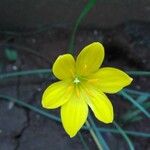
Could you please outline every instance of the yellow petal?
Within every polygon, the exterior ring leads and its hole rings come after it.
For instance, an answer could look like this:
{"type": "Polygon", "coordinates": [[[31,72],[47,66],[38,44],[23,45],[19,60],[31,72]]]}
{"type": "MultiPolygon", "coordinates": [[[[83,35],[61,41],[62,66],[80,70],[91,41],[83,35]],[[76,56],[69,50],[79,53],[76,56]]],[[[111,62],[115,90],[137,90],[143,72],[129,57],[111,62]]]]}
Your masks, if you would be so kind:
{"type": "Polygon", "coordinates": [[[75,70],[75,61],[72,55],[68,54],[64,54],[66,55],[60,55],[56,60],[53,66],[53,70],[52,68],[54,74],[57,78],[61,80],[69,78],[74,76],[75,70]]]}
{"type": "Polygon", "coordinates": [[[85,76],[90,74],[96,71],[98,71],[99,68],[103,61],[104,57],[104,47],[99,42],[95,42],[85,47],[80,53],[77,58],[76,64],[77,74],[85,76]]]}
{"type": "Polygon", "coordinates": [[[61,108],[61,117],[63,126],[65,130],[69,135],[71,137],[75,136],[80,129],[83,125],[85,122],[87,118],[88,112],[88,106],[84,100],[81,94],[77,95],[74,94],[68,102],[64,104],[61,108]]]}
{"type": "Polygon", "coordinates": [[[60,81],[58,82],[57,82],[49,86],[44,92],[42,98],[42,106],[45,108],[49,109],[53,109],[58,107],[62,105],[67,102],[70,98],[73,91],[73,85],[72,85],[68,82],[60,81]]]}
{"type": "Polygon", "coordinates": [[[108,93],[115,93],[119,91],[123,88],[131,83],[133,79],[124,72],[118,69],[109,67],[105,67],[100,69],[98,69],[100,70],[96,73],[90,76],[89,77],[89,81],[87,82],[91,83],[96,86],[102,91],[108,93]]]}
{"type": "Polygon", "coordinates": [[[95,117],[99,120],[105,123],[110,123],[112,122],[114,118],[113,107],[110,101],[107,97],[103,92],[99,91],[93,87],[87,84],[84,87],[85,94],[86,94],[85,98],[88,104],[94,113],[95,117]]]}

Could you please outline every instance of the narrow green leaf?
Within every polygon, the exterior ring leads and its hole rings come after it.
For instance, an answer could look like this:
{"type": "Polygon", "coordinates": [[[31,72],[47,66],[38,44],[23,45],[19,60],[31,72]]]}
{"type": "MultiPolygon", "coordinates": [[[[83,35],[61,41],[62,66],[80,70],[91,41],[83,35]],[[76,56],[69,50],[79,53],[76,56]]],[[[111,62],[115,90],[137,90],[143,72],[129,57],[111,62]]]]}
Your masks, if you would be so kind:
{"type": "MultiPolygon", "coordinates": [[[[8,101],[12,101],[16,104],[31,110],[38,113],[43,116],[48,117],[48,118],[58,122],[60,122],[60,118],[43,110],[42,109],[31,105],[15,98],[11,97],[6,95],[0,94],[0,98],[2,98],[4,100],[8,101]]],[[[134,131],[124,130],[125,133],[133,136],[137,136],[146,138],[150,138],[150,133],[146,133],[134,131]]],[[[103,127],[99,128],[100,127],[96,128],[99,130],[97,131],[104,132],[110,132],[115,134],[119,134],[121,133],[117,130],[112,128],[101,128],[103,127]]],[[[90,129],[84,126],[82,129],[87,130],[88,130],[90,129]]]]}
{"type": "Polygon", "coordinates": [[[114,121],[113,123],[120,133],[124,138],[128,144],[128,145],[130,149],[130,150],[134,150],[134,147],[131,141],[127,135],[121,127],[114,121]]]}
{"type": "Polygon", "coordinates": [[[109,146],[108,145],[105,140],[96,126],[96,125],[93,120],[90,114],[89,113],[89,118],[88,116],[89,122],[91,126],[94,130],[94,132],[96,133],[99,143],[103,146],[101,147],[105,150],[110,150],[109,146]]]}
{"type": "MultiPolygon", "coordinates": [[[[133,105],[133,107],[121,117],[124,123],[126,123],[130,121],[132,122],[141,120],[143,117],[139,116],[136,115],[138,115],[142,112],[138,109],[139,110],[135,109],[135,105],[133,105]]],[[[148,95],[143,94],[139,96],[136,101],[137,102],[142,104],[143,103],[148,99],[148,95]]],[[[148,103],[144,103],[146,104],[143,104],[143,106],[145,109],[149,108],[149,104],[148,103]]]]}
{"type": "Polygon", "coordinates": [[[136,116],[129,121],[131,122],[135,122],[140,121],[144,118],[141,116],[136,116]]]}
{"type": "MultiPolygon", "coordinates": [[[[150,138],[150,133],[147,133],[136,131],[124,130],[125,133],[132,136],[142,137],[146,138],[150,138]]],[[[121,133],[117,130],[113,128],[101,128],[103,127],[97,129],[102,132],[110,132],[115,134],[119,134],[121,133]]]]}
{"type": "Polygon", "coordinates": [[[98,149],[99,150],[103,150],[103,148],[100,142],[99,141],[99,140],[95,132],[94,131],[94,130],[91,126],[89,122],[87,120],[86,125],[87,128],[85,129],[88,129],[96,145],[98,149]]]}
{"type": "Polygon", "coordinates": [[[75,35],[79,25],[80,25],[81,22],[85,17],[88,13],[93,7],[96,3],[96,0],[88,0],[88,1],[81,13],[77,19],[72,32],[69,45],[69,53],[73,54],[74,47],[75,35]]]}
{"type": "Polygon", "coordinates": [[[126,71],[129,75],[140,76],[150,76],[150,71],[126,71]]]}
{"type": "Polygon", "coordinates": [[[16,61],[18,57],[18,54],[16,50],[8,48],[7,48],[4,50],[6,58],[10,61],[16,61]]]}
{"type": "Polygon", "coordinates": [[[79,130],[78,135],[83,145],[85,150],[89,150],[89,148],[87,144],[80,131],[79,130]]]}
{"type": "Polygon", "coordinates": [[[136,101],[139,103],[141,103],[141,104],[147,100],[148,100],[148,98],[149,96],[145,94],[141,94],[143,95],[140,95],[136,101]]]}
{"type": "Polygon", "coordinates": [[[122,96],[132,103],[134,106],[135,104],[135,108],[136,107],[145,114],[146,117],[150,118],[150,115],[148,111],[146,110],[145,109],[145,108],[135,101],[130,95],[125,92],[122,91],[120,92],[122,96]]]}
{"type": "Polygon", "coordinates": [[[47,117],[56,121],[60,121],[60,118],[50,114],[51,113],[48,113],[45,111],[36,107],[22,101],[12,97],[6,95],[0,94],[0,98],[3,98],[5,100],[12,101],[19,105],[31,110],[40,114],[47,117]]]}
{"type": "MultiPolygon", "coordinates": [[[[137,115],[141,114],[141,111],[138,109],[131,109],[131,110],[126,113],[126,114],[122,116],[122,118],[124,121],[126,123],[130,121],[134,122],[135,121],[141,120],[143,118],[141,115],[141,117],[137,115]]],[[[150,102],[146,102],[148,103],[143,104],[143,107],[146,109],[150,108],[150,102]]]]}
{"type": "MultiPolygon", "coordinates": [[[[150,93],[149,92],[145,92],[131,89],[125,88],[125,89],[121,91],[123,91],[130,94],[143,95],[143,94],[149,96],[150,98],[150,93]]],[[[118,95],[120,93],[119,91],[118,95]]]]}
{"type": "Polygon", "coordinates": [[[45,74],[51,74],[52,73],[50,69],[38,69],[34,70],[30,70],[24,71],[19,71],[8,73],[4,73],[0,75],[0,79],[2,79],[12,77],[21,76],[32,75],[36,74],[34,75],[45,74]]]}

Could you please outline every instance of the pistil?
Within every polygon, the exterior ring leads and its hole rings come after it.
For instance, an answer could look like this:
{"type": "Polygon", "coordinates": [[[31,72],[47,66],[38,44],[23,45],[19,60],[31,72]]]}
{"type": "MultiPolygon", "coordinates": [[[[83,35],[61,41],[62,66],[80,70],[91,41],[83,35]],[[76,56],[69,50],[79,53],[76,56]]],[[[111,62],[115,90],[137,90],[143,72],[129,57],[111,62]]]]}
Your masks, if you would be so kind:
{"type": "Polygon", "coordinates": [[[79,81],[78,77],[76,77],[73,82],[76,84],[80,83],[80,79],[79,81]]]}

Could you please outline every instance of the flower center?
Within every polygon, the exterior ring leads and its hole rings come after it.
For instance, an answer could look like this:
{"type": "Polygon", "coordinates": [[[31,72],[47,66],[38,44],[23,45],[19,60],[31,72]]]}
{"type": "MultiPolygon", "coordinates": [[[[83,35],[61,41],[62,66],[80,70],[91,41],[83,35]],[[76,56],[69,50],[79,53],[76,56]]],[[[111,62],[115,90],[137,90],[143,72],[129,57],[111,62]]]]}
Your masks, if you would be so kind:
{"type": "Polygon", "coordinates": [[[76,84],[80,83],[80,81],[78,77],[76,77],[73,82],[76,84]]]}

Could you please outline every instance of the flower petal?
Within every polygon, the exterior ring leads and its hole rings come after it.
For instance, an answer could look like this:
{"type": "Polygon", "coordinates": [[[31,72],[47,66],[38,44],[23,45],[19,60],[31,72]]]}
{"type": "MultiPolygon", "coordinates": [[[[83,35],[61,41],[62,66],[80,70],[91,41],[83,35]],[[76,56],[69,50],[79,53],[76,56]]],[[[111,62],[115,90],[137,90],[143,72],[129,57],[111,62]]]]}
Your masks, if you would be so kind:
{"type": "Polygon", "coordinates": [[[66,55],[60,55],[56,60],[53,66],[53,70],[52,68],[54,74],[57,78],[61,80],[69,78],[74,76],[75,70],[75,61],[72,55],[68,54],[64,54],[66,55]]]}
{"type": "Polygon", "coordinates": [[[44,92],[42,98],[42,106],[45,108],[49,109],[53,109],[58,107],[62,105],[67,102],[70,98],[73,91],[73,85],[72,85],[68,82],[60,81],[58,82],[57,82],[49,86],[44,92]]]}
{"type": "Polygon", "coordinates": [[[85,47],[80,53],[77,58],[76,64],[77,74],[85,76],[90,74],[98,70],[103,61],[104,57],[104,47],[99,42],[95,42],[85,47]]]}
{"type": "Polygon", "coordinates": [[[80,129],[83,125],[85,122],[87,118],[88,112],[88,106],[84,100],[82,96],[83,95],[76,95],[74,94],[68,102],[64,104],[61,108],[61,115],[62,123],[66,132],[68,133],[70,137],[71,137],[75,136],[80,129]]]}
{"type": "Polygon", "coordinates": [[[90,85],[88,84],[87,83],[84,87],[85,94],[86,94],[85,98],[88,104],[94,113],[94,114],[98,120],[99,120],[105,123],[110,123],[112,122],[114,118],[113,107],[110,101],[104,93],[96,89],[90,85]]]}
{"type": "Polygon", "coordinates": [[[89,82],[94,83],[92,84],[96,86],[102,91],[108,93],[115,93],[119,91],[123,88],[131,83],[133,79],[124,72],[118,69],[109,67],[105,67],[100,69],[98,69],[100,70],[96,73],[90,76],[89,77],[88,83],[89,82]]]}

